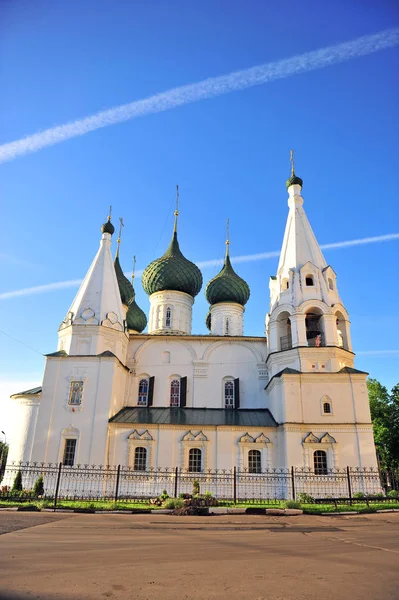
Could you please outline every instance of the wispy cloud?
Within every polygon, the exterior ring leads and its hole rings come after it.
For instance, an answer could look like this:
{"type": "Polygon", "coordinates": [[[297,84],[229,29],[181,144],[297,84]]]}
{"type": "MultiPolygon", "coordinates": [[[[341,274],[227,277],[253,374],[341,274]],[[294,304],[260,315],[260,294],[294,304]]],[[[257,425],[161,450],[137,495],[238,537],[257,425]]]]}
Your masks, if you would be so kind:
{"type": "Polygon", "coordinates": [[[28,261],[6,253],[0,253],[0,263],[8,264],[9,265],[13,266],[17,266],[25,268],[37,268],[37,265],[35,265],[28,261]]]}
{"type": "Polygon", "coordinates": [[[203,81],[174,88],[147,98],[118,106],[72,122],[66,123],[0,146],[0,162],[9,161],[21,156],[104,127],[151,114],[173,109],[183,105],[211,98],[299,74],[316,70],[399,45],[399,28],[393,28],[370,35],[363,36],[350,41],[330,46],[285,59],[260,65],[221,76],[210,78],[203,81]]]}
{"type": "MultiPolygon", "coordinates": [[[[62,281],[23,289],[0,293],[0,300],[4,300],[21,296],[28,296],[68,288],[80,286],[81,280],[77,279],[76,280],[62,281]]],[[[390,241],[399,239],[399,233],[377,236],[326,244],[319,246],[323,249],[339,249],[359,245],[390,241]]],[[[236,264],[263,260],[278,257],[281,251],[275,251],[246,255],[242,255],[231,258],[232,263],[236,264]]],[[[200,268],[205,269],[223,264],[223,259],[211,259],[213,260],[201,261],[196,263],[200,268]]],[[[136,271],[136,277],[140,278],[143,271],[136,271]]],[[[129,272],[125,274],[129,277],[129,272]]]]}

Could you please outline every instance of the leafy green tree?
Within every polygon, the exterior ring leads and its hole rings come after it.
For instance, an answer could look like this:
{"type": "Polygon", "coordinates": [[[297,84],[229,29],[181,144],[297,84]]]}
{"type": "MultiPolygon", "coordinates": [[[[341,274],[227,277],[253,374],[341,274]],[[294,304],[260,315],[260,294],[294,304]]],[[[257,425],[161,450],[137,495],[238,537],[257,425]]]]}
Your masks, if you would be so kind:
{"type": "Polygon", "coordinates": [[[8,445],[2,441],[0,441],[0,482],[2,481],[4,474],[7,461],[8,451],[8,445]]]}
{"type": "Polygon", "coordinates": [[[21,491],[23,490],[22,481],[22,474],[20,470],[19,470],[14,480],[12,491],[21,491]]]}
{"type": "Polygon", "coordinates": [[[34,489],[33,489],[35,497],[42,496],[44,495],[44,482],[42,474],[41,476],[39,476],[34,485],[34,489]]]}
{"type": "Polygon", "coordinates": [[[368,379],[367,383],[374,437],[378,456],[382,467],[390,469],[394,469],[399,467],[399,384],[395,385],[390,394],[385,386],[375,379],[368,379]]]}

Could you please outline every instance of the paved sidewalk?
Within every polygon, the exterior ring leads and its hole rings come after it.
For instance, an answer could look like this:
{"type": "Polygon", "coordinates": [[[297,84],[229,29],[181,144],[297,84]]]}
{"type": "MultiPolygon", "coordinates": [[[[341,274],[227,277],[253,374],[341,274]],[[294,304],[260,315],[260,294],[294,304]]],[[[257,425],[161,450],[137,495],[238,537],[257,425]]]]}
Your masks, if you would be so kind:
{"type": "MultiPolygon", "coordinates": [[[[289,517],[249,516],[177,517],[166,515],[63,515],[60,520],[38,524],[37,514],[19,513],[15,531],[0,536],[0,571],[2,578],[0,598],[10,600],[92,600],[96,599],[127,600],[225,599],[234,600],[399,600],[399,513],[342,517],[289,517]],[[25,521],[25,529],[20,529],[21,519],[25,521]]],[[[2,512],[0,516],[0,524],[16,518],[15,514],[2,512]]]]}

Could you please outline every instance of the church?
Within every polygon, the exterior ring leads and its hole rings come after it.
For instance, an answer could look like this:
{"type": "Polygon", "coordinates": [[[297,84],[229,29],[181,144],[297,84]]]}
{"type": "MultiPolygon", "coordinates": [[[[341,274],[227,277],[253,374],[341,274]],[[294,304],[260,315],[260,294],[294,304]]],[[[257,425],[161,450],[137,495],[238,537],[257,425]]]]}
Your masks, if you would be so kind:
{"type": "Polygon", "coordinates": [[[241,469],[254,474],[273,468],[305,467],[320,476],[337,467],[377,467],[366,384],[367,373],[355,369],[348,313],[339,295],[336,272],[327,264],[303,208],[302,179],[295,174],[293,163],[286,185],[288,193],[288,216],[277,271],[270,279],[270,306],[265,319],[265,335],[245,336],[244,313],[251,289],[231,265],[228,238],[222,270],[204,286],[210,307],[205,321],[210,334],[200,336],[191,330],[194,301],[204,285],[200,269],[184,255],[178,240],[178,212],[177,208],[171,242],[164,254],[145,268],[141,283],[150,300],[149,318],[136,303],[134,285],[122,272],[119,241],[114,259],[111,248],[114,229],[110,216],[101,228],[100,247],[58,331],[58,350],[47,355],[42,386],[11,396],[18,407],[17,431],[10,446],[9,461],[34,461],[66,465],[122,465],[141,472],[168,466],[197,473],[212,469],[241,469]]]}

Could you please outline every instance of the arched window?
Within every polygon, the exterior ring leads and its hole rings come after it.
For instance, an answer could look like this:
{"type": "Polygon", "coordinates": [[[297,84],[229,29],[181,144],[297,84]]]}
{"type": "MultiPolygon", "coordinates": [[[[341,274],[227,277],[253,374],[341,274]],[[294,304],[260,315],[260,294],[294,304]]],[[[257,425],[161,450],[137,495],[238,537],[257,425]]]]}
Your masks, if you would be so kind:
{"type": "Polygon", "coordinates": [[[315,475],[325,475],[328,473],[327,464],[327,455],[325,451],[321,450],[318,450],[314,452],[314,471],[315,475]]]}
{"type": "Polygon", "coordinates": [[[137,401],[138,406],[147,406],[148,400],[148,395],[149,383],[148,379],[143,378],[139,381],[138,396],[138,403],[137,401]]]}
{"type": "Polygon", "coordinates": [[[259,450],[250,450],[248,454],[248,469],[249,473],[261,473],[261,451],[259,450]]]}
{"type": "Polygon", "coordinates": [[[147,449],[143,447],[137,447],[135,448],[134,457],[134,470],[137,471],[146,471],[147,449]]]}
{"type": "Polygon", "coordinates": [[[172,313],[172,309],[169,307],[167,307],[166,311],[165,326],[167,327],[171,327],[172,313]]]}
{"type": "Polygon", "coordinates": [[[286,278],[285,277],[282,281],[282,290],[284,291],[289,289],[289,280],[286,278]]]}
{"type": "Polygon", "coordinates": [[[229,335],[229,319],[230,318],[226,317],[225,322],[225,335],[229,335]]]}
{"type": "Polygon", "coordinates": [[[201,472],[202,468],[202,453],[201,449],[197,448],[191,448],[189,451],[189,458],[188,471],[193,473],[197,473],[201,472]]]}
{"type": "Polygon", "coordinates": [[[333,290],[334,288],[333,280],[330,277],[328,280],[328,285],[330,290],[333,290]]]}
{"type": "Polygon", "coordinates": [[[174,379],[171,381],[170,390],[170,406],[173,407],[179,407],[180,405],[180,380],[178,379],[174,379]]]}
{"type": "Polygon", "coordinates": [[[326,414],[331,414],[331,404],[328,402],[324,402],[323,405],[323,413],[326,414]]]}
{"type": "Polygon", "coordinates": [[[313,286],[314,284],[313,276],[311,275],[307,275],[305,279],[306,286],[313,286]]]}
{"type": "Polygon", "coordinates": [[[234,408],[234,381],[230,380],[224,383],[224,404],[226,409],[230,409],[234,408]]]}

